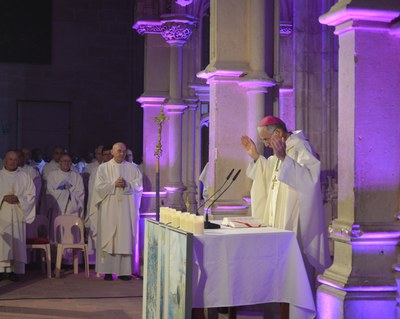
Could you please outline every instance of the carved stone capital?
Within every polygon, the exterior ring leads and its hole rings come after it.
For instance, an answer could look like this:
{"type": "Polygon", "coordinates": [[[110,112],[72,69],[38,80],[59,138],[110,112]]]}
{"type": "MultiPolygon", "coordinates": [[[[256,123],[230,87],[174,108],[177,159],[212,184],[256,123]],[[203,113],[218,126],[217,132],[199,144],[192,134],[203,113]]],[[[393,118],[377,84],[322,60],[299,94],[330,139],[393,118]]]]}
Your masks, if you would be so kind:
{"type": "Polygon", "coordinates": [[[181,41],[186,42],[190,37],[192,33],[193,26],[194,25],[190,23],[178,22],[167,22],[163,24],[163,31],[160,33],[167,42],[172,42],[181,41]]]}
{"type": "Polygon", "coordinates": [[[133,27],[140,35],[149,34],[160,34],[162,33],[164,28],[161,22],[159,21],[138,21],[133,27]]]}

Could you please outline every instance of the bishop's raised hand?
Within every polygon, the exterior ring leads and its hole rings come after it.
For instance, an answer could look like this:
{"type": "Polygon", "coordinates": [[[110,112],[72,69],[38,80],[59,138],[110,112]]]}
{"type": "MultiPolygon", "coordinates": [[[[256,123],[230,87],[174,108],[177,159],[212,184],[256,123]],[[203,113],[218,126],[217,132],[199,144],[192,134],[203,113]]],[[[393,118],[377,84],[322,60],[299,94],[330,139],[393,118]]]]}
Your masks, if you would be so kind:
{"type": "Polygon", "coordinates": [[[259,157],[260,156],[257,150],[256,146],[254,142],[251,138],[246,135],[245,135],[241,137],[241,144],[248,154],[250,156],[254,159],[252,160],[257,160],[259,157]]]}

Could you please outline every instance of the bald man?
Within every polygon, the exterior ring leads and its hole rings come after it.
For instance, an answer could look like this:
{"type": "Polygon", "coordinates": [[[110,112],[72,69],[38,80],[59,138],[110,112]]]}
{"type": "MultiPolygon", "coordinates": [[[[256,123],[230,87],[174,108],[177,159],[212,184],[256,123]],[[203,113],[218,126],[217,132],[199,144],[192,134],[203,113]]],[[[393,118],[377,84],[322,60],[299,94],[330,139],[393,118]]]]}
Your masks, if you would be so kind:
{"type": "Polygon", "coordinates": [[[96,273],[105,274],[104,280],[113,280],[113,274],[116,274],[120,280],[130,280],[132,273],[132,260],[136,238],[136,226],[142,192],[142,176],[138,168],[125,160],[126,154],[126,145],[121,142],[114,144],[111,151],[113,158],[107,162],[100,165],[98,168],[95,180],[92,202],[97,208],[97,226],[93,232],[96,242],[96,273]]]}
{"type": "Polygon", "coordinates": [[[30,223],[34,220],[36,212],[35,207],[35,187],[31,178],[24,172],[17,169],[19,160],[17,152],[10,151],[5,154],[4,167],[0,171],[0,267],[0,279],[7,279],[13,281],[18,281],[18,274],[25,274],[25,265],[27,261],[26,250],[26,224],[30,223]]]}

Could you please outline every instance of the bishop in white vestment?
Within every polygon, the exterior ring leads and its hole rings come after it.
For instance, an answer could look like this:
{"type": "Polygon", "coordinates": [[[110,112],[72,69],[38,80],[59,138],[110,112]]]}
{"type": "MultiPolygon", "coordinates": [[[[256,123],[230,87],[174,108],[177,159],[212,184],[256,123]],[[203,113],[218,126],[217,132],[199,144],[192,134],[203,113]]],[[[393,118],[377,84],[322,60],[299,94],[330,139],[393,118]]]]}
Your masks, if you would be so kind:
{"type": "Polygon", "coordinates": [[[142,176],[138,168],[130,163],[125,161],[126,151],[126,146],[122,143],[115,143],[112,149],[113,159],[100,165],[97,170],[92,201],[97,208],[97,216],[91,216],[91,219],[97,220],[97,226],[94,230],[93,234],[96,238],[96,271],[105,275],[104,280],[112,280],[112,274],[116,274],[122,280],[131,280],[133,256],[136,237],[136,229],[140,203],[143,188],[142,185],[142,176]]]}
{"type": "Polygon", "coordinates": [[[3,278],[7,278],[14,281],[18,280],[17,274],[21,274],[25,273],[25,265],[27,260],[26,247],[26,223],[32,223],[35,217],[35,187],[31,178],[24,172],[17,170],[18,164],[18,157],[17,153],[13,151],[8,151],[5,157],[4,166],[0,171],[0,197],[1,201],[0,206],[0,272],[3,278]]]}
{"type": "Polygon", "coordinates": [[[288,132],[283,121],[273,116],[268,116],[260,122],[258,129],[259,136],[266,146],[274,149],[274,155],[267,159],[259,154],[253,141],[247,136],[243,136],[241,142],[246,151],[253,159],[247,170],[247,174],[253,181],[251,192],[252,215],[262,220],[265,225],[288,230],[296,232],[300,247],[308,263],[314,268],[317,273],[322,273],[331,263],[327,239],[327,233],[320,184],[320,162],[310,143],[302,131],[288,132]]]}

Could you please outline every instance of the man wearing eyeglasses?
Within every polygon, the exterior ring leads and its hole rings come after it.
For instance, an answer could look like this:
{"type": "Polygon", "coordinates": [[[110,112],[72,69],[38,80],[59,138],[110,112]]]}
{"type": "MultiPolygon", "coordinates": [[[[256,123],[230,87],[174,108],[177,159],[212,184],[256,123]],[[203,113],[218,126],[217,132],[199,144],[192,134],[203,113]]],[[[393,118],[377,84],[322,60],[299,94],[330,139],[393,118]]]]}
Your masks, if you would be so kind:
{"type": "Polygon", "coordinates": [[[47,189],[48,200],[51,200],[51,209],[49,212],[50,225],[53,225],[55,218],[59,215],[75,215],[83,218],[84,192],[83,180],[79,173],[72,169],[72,161],[70,155],[64,154],[60,156],[59,164],[59,168],[50,172],[48,176],[47,189]]]}
{"type": "Polygon", "coordinates": [[[324,212],[320,184],[320,161],[310,142],[302,131],[289,132],[281,119],[273,116],[266,116],[259,124],[257,128],[258,134],[265,146],[272,149],[274,154],[267,159],[259,153],[254,142],[247,136],[241,136],[241,143],[244,149],[253,160],[249,165],[247,172],[248,177],[252,179],[251,197],[252,215],[260,219],[267,226],[289,230],[296,232],[301,250],[305,254],[304,259],[306,267],[310,273],[314,269],[317,274],[322,273],[331,263],[328,246],[324,212]]]}

